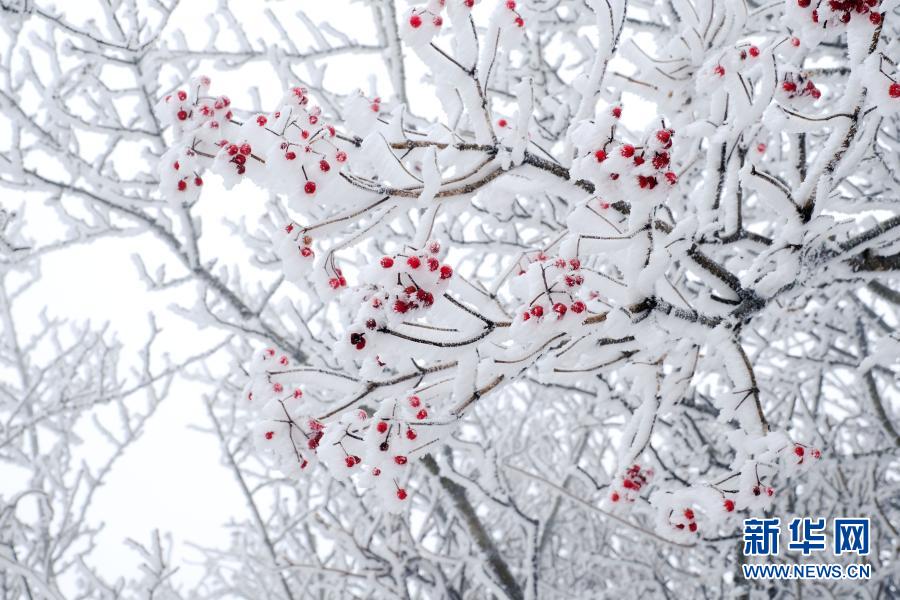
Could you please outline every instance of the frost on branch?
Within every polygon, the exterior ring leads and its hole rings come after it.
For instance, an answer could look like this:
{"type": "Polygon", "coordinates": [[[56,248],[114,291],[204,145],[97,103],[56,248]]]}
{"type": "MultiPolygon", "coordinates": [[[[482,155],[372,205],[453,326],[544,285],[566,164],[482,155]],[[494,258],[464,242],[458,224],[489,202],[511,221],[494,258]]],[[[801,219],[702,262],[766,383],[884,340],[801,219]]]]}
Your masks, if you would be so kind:
{"type": "MultiPolygon", "coordinates": [[[[642,564],[641,543],[686,549],[676,568],[694,572],[714,559],[722,569],[735,567],[723,550],[744,517],[770,511],[825,510],[817,498],[848,504],[840,461],[863,459],[876,481],[892,481],[897,468],[886,459],[896,453],[896,281],[898,237],[895,124],[900,100],[895,2],[570,2],[545,11],[538,2],[417,2],[394,13],[395,36],[410,53],[401,66],[424,66],[433,111],[406,102],[396,82],[342,95],[291,80],[286,94],[259,110],[239,109],[202,80],[185,83],[159,103],[160,118],[171,124],[174,140],[160,164],[160,189],[174,208],[214,201],[200,184],[209,169],[251,203],[265,191],[275,194],[253,239],[254,260],[292,284],[264,320],[247,307],[240,322],[264,348],[246,367],[250,377],[238,409],[256,448],[299,482],[336,482],[354,498],[372,499],[366,510],[400,512],[411,523],[442,501],[451,502],[479,553],[497,558],[492,538],[505,538],[508,559],[490,563],[489,580],[514,599],[546,578],[566,589],[569,569],[588,572],[598,551],[611,569],[647,574],[596,548],[579,547],[583,523],[570,512],[572,500],[597,519],[596,530],[614,537],[635,564],[642,564]],[[538,541],[538,570],[518,547],[532,547],[532,536],[567,546],[574,564],[560,565],[538,541]],[[291,326],[267,327],[283,317],[291,326]]],[[[864,506],[875,493],[860,479],[849,496],[864,506]]],[[[699,580],[689,588],[698,598],[715,587],[699,580]]],[[[673,566],[660,558],[648,569],[665,574],[673,566]]],[[[615,577],[596,584],[614,593],[615,577]]],[[[889,531],[891,516],[872,514],[889,531]]]]}

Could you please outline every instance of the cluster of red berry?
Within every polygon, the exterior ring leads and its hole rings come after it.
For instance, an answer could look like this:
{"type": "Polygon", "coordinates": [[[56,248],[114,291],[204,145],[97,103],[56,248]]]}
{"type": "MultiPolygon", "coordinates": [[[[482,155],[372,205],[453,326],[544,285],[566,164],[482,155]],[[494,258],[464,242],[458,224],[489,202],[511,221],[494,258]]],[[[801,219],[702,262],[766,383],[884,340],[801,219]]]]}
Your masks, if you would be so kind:
{"type": "Polygon", "coordinates": [[[621,500],[628,502],[634,502],[641,489],[648,484],[653,475],[653,470],[649,468],[642,468],[639,464],[635,464],[628,468],[621,478],[621,488],[614,488],[610,496],[610,500],[615,503],[621,500]]]}
{"type": "MultiPolygon", "coordinates": [[[[817,23],[837,23],[848,24],[852,19],[854,14],[863,15],[868,15],[868,19],[872,25],[877,26],[881,24],[884,15],[874,9],[879,5],[880,0],[829,0],[825,3],[817,2],[810,15],[812,22],[817,23]],[[823,15],[823,5],[830,12],[823,15]]],[[[812,0],[797,0],[797,5],[801,8],[810,8],[813,4],[812,0]]]]}
{"type": "Polygon", "coordinates": [[[235,144],[223,139],[219,142],[219,146],[224,149],[225,153],[230,157],[229,162],[234,165],[237,173],[242,175],[245,171],[247,158],[252,156],[252,148],[250,144],[244,142],[239,145],[235,144]]]}
{"type": "MultiPolygon", "coordinates": [[[[621,144],[617,149],[622,158],[629,159],[635,170],[641,171],[634,176],[640,188],[652,190],[659,184],[661,179],[673,186],[677,181],[677,175],[669,169],[671,158],[670,154],[674,133],[672,129],[665,128],[657,130],[643,148],[638,148],[631,144],[621,144]],[[650,164],[654,170],[648,171],[644,164],[650,164]]],[[[594,152],[594,157],[598,163],[604,163],[609,157],[608,148],[604,147],[594,152]]],[[[618,180],[621,174],[616,171],[610,173],[611,180],[618,180]]]]}
{"type": "MultiPolygon", "coordinates": [[[[429,254],[390,257],[386,256],[381,259],[380,264],[383,269],[394,271],[397,275],[395,288],[393,292],[393,301],[389,306],[394,312],[402,314],[421,309],[426,309],[432,306],[435,298],[434,294],[425,283],[425,279],[418,274],[427,272],[433,275],[427,280],[434,280],[436,275],[438,282],[444,282],[452,277],[453,269],[449,265],[441,264],[436,255],[440,250],[440,245],[435,242],[430,245],[429,254]]],[[[377,298],[372,302],[381,302],[377,298]]]]}
{"type": "Polygon", "coordinates": [[[381,478],[385,468],[391,472],[396,495],[399,500],[405,500],[408,496],[407,490],[398,483],[403,479],[402,470],[409,462],[409,456],[401,449],[398,453],[396,446],[410,448],[409,442],[413,442],[418,438],[418,434],[413,427],[413,421],[422,421],[428,417],[428,409],[424,406],[420,396],[412,395],[407,398],[405,403],[398,403],[394,406],[391,417],[376,418],[367,437],[372,436],[372,440],[377,446],[378,452],[371,462],[379,466],[372,467],[371,474],[373,478],[381,478]],[[379,456],[385,456],[384,460],[379,456]]]}
{"type": "Polygon", "coordinates": [[[801,75],[787,74],[781,85],[782,89],[787,95],[788,99],[793,99],[797,97],[810,97],[818,100],[821,96],[821,92],[816,86],[813,81],[805,78],[801,75]]]}
{"type": "MultiPolygon", "coordinates": [[[[541,253],[535,257],[534,262],[547,263],[541,265],[543,275],[550,284],[546,294],[550,302],[549,311],[537,300],[530,304],[528,308],[522,312],[521,317],[523,321],[529,321],[542,322],[545,316],[555,315],[556,319],[561,319],[569,312],[577,315],[582,313],[587,309],[585,304],[582,300],[573,299],[572,292],[565,288],[578,288],[583,284],[584,278],[580,271],[581,265],[579,258],[566,259],[559,257],[553,259],[541,253]],[[566,301],[553,301],[554,297],[559,298],[561,295],[566,301]]],[[[525,270],[519,273],[524,274],[525,270]]]]}
{"type": "Polygon", "coordinates": [[[676,515],[673,510],[669,517],[669,521],[675,529],[680,530],[686,529],[692,533],[696,533],[698,531],[698,527],[693,509],[689,508],[685,508],[679,515],[676,515]]]}
{"type": "MultiPolygon", "coordinates": [[[[191,183],[196,187],[200,188],[203,184],[203,181],[199,174],[196,170],[192,170],[190,173],[186,172],[178,179],[176,186],[177,190],[182,192],[186,191],[191,183]]],[[[180,161],[176,160],[171,164],[174,171],[181,171],[182,166],[180,161]]],[[[195,155],[194,151],[187,149],[184,154],[189,157],[194,157],[195,155]]]]}
{"type": "Polygon", "coordinates": [[[438,241],[432,241],[427,244],[424,252],[381,257],[379,262],[362,276],[371,289],[364,297],[365,304],[360,311],[355,329],[349,333],[350,343],[358,350],[362,350],[367,346],[366,331],[376,331],[385,326],[385,322],[400,316],[405,318],[428,310],[434,305],[436,298],[444,293],[453,275],[453,269],[450,265],[442,264],[438,257],[442,247],[438,241]]]}

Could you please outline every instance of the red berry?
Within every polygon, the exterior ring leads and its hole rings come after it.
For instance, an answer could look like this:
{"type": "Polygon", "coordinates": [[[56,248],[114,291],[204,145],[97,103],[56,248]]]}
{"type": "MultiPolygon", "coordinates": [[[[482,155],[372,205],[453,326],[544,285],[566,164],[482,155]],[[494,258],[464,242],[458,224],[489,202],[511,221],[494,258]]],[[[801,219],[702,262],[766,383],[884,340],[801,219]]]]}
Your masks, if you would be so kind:
{"type": "Polygon", "coordinates": [[[559,318],[563,317],[567,311],[567,306],[562,303],[555,303],[552,308],[553,311],[558,314],[559,318]]]}
{"type": "Polygon", "coordinates": [[[267,118],[264,116],[258,116],[257,118],[257,122],[259,126],[264,126],[267,122],[267,118]]]}
{"type": "Polygon", "coordinates": [[[301,254],[304,258],[308,258],[313,255],[313,251],[308,247],[303,247],[300,252],[301,254]]]}
{"type": "Polygon", "coordinates": [[[872,24],[876,26],[880,24],[882,20],[882,16],[880,13],[876,12],[871,12],[869,15],[869,19],[872,24]]]}
{"type": "Polygon", "coordinates": [[[307,181],[304,186],[304,189],[305,193],[312,195],[316,192],[316,186],[315,182],[311,181],[307,181]]]}
{"type": "Polygon", "coordinates": [[[296,159],[296,153],[292,151],[288,151],[287,153],[286,151],[285,158],[288,160],[292,160],[296,159]]]}
{"type": "Polygon", "coordinates": [[[531,307],[531,314],[536,317],[542,317],[543,315],[543,307],[539,305],[538,305],[531,307]]]}
{"type": "Polygon", "coordinates": [[[758,57],[760,55],[760,51],[758,47],[754,46],[750,46],[749,52],[750,56],[754,57],[758,57]]]}
{"type": "Polygon", "coordinates": [[[433,18],[432,22],[433,22],[434,26],[438,27],[442,27],[443,21],[442,17],[438,15],[433,18]]]}
{"type": "Polygon", "coordinates": [[[735,508],[735,504],[733,500],[727,498],[724,502],[724,507],[727,512],[733,512],[735,508]]]}
{"type": "Polygon", "coordinates": [[[507,0],[506,5],[506,7],[510,10],[515,10],[516,6],[516,2],[513,0],[507,0]]]}
{"type": "Polygon", "coordinates": [[[794,452],[798,457],[802,457],[803,456],[805,452],[803,447],[801,446],[795,446],[794,451],[794,452]]]}
{"type": "Polygon", "coordinates": [[[335,156],[335,160],[342,163],[346,161],[347,160],[347,156],[346,152],[342,151],[338,151],[335,156]]]}
{"type": "Polygon", "coordinates": [[[398,455],[394,457],[394,459],[395,463],[399,465],[405,465],[408,461],[407,457],[400,455],[398,455]]]}
{"type": "Polygon", "coordinates": [[[380,476],[381,472],[381,470],[380,469],[376,467],[377,468],[373,468],[372,474],[374,475],[372,476],[380,476]]]}
{"type": "Polygon", "coordinates": [[[811,0],[798,0],[798,6],[801,8],[806,8],[810,6],[811,2],[811,0]]]}
{"type": "Polygon", "coordinates": [[[194,184],[199,187],[203,185],[203,181],[201,177],[197,176],[194,180],[194,184]]]}
{"type": "Polygon", "coordinates": [[[900,83],[894,82],[889,87],[889,95],[893,98],[900,98],[900,83]]]}
{"type": "Polygon", "coordinates": [[[596,157],[597,162],[603,162],[607,157],[607,155],[605,151],[601,149],[602,150],[598,150],[594,153],[595,159],[596,157]]]}
{"type": "Polygon", "coordinates": [[[177,96],[180,101],[185,101],[187,98],[187,93],[182,90],[177,91],[177,96]]]}
{"type": "Polygon", "coordinates": [[[187,183],[183,180],[179,180],[177,184],[177,187],[179,191],[185,191],[187,187],[187,183]]]}
{"type": "Polygon", "coordinates": [[[227,149],[227,153],[232,156],[236,155],[238,152],[238,146],[233,144],[230,144],[227,149]]]}
{"type": "Polygon", "coordinates": [[[356,463],[353,457],[348,455],[345,459],[345,463],[348,468],[350,468],[354,467],[356,463]]]}
{"type": "Polygon", "coordinates": [[[795,83],[790,81],[785,81],[782,85],[783,90],[787,92],[792,93],[796,91],[797,87],[795,83]]]}
{"type": "Polygon", "coordinates": [[[246,143],[245,143],[240,146],[239,150],[242,155],[249,156],[251,153],[252,149],[250,145],[246,143]]]}
{"type": "Polygon", "coordinates": [[[412,396],[408,399],[411,407],[416,408],[417,408],[421,405],[421,401],[419,397],[417,396],[412,396]]]}
{"type": "Polygon", "coordinates": [[[440,279],[448,279],[452,276],[453,272],[452,268],[448,265],[444,265],[440,267],[440,279]]]}
{"type": "Polygon", "coordinates": [[[417,269],[420,267],[421,263],[420,259],[416,256],[412,256],[407,259],[407,263],[409,267],[413,269],[417,269]]]}
{"type": "Polygon", "coordinates": [[[233,161],[240,166],[243,166],[246,162],[246,158],[243,154],[238,154],[234,156],[233,161]]]}
{"type": "Polygon", "coordinates": [[[411,429],[408,429],[406,433],[406,437],[410,440],[414,440],[418,437],[415,431],[411,429]]]}
{"type": "Polygon", "coordinates": [[[186,120],[188,117],[188,113],[183,110],[179,110],[177,114],[177,118],[182,121],[186,120]]]}
{"type": "Polygon", "coordinates": [[[775,491],[773,488],[769,487],[766,490],[766,494],[771,497],[772,496],[774,495],[775,491]]]}
{"type": "Polygon", "coordinates": [[[626,158],[630,158],[634,156],[635,150],[634,146],[630,145],[631,144],[627,144],[622,146],[621,151],[621,155],[626,158]]]}
{"type": "Polygon", "coordinates": [[[664,175],[666,179],[669,184],[674,185],[677,181],[677,175],[673,172],[669,171],[664,174],[664,175]]]}
{"type": "Polygon", "coordinates": [[[668,130],[662,129],[664,130],[659,130],[656,134],[657,139],[662,143],[665,144],[669,143],[671,139],[671,134],[668,130]]]}
{"type": "Polygon", "coordinates": [[[404,301],[398,299],[394,302],[393,309],[394,311],[402,314],[407,312],[410,306],[404,301]]]}
{"type": "Polygon", "coordinates": [[[621,116],[622,112],[622,108],[617,106],[613,108],[611,112],[614,117],[614,118],[619,119],[621,116]]]}
{"type": "Polygon", "coordinates": [[[801,43],[800,39],[796,37],[791,38],[791,42],[792,46],[797,47],[799,47],[801,43]]]}
{"type": "Polygon", "coordinates": [[[269,431],[265,433],[265,437],[267,440],[271,440],[274,436],[274,432],[270,431],[269,431]]]}
{"type": "Polygon", "coordinates": [[[418,15],[412,15],[409,20],[409,23],[411,27],[415,28],[419,28],[422,24],[422,20],[420,16],[418,15]]]}
{"type": "Polygon", "coordinates": [[[688,508],[689,509],[685,509],[683,513],[685,517],[689,520],[694,520],[695,516],[693,510],[688,508]]]}
{"type": "Polygon", "coordinates": [[[383,257],[380,262],[381,266],[386,269],[390,268],[393,266],[394,262],[392,258],[390,257],[383,257]]]}
{"type": "Polygon", "coordinates": [[[689,523],[688,527],[691,532],[696,532],[698,528],[696,522],[692,522],[690,523],[689,523]]]}
{"type": "Polygon", "coordinates": [[[427,418],[428,417],[428,413],[426,409],[422,409],[417,412],[416,417],[419,420],[423,420],[427,418]]]}
{"type": "Polygon", "coordinates": [[[610,497],[611,501],[614,502],[618,502],[620,498],[620,496],[617,492],[613,492],[610,497]]]}
{"type": "Polygon", "coordinates": [[[570,308],[573,313],[579,314],[583,312],[586,308],[585,304],[580,300],[573,303],[570,308]]]}
{"type": "Polygon", "coordinates": [[[525,21],[524,23],[524,19],[520,17],[516,17],[514,21],[516,25],[520,28],[524,27],[525,21]]]}
{"type": "Polygon", "coordinates": [[[714,73],[719,76],[721,77],[725,75],[725,70],[723,66],[721,65],[717,65],[714,69],[714,73]]]}
{"type": "Polygon", "coordinates": [[[813,449],[811,453],[814,459],[819,459],[821,458],[821,451],[818,449],[813,449]]]}
{"type": "Polygon", "coordinates": [[[527,311],[525,311],[522,316],[523,321],[526,321],[530,319],[531,317],[530,313],[527,311]]]}
{"type": "Polygon", "coordinates": [[[508,123],[506,119],[502,119],[502,118],[498,120],[497,123],[499,127],[503,128],[507,127],[508,123]]]}
{"type": "Polygon", "coordinates": [[[400,487],[397,491],[397,496],[399,500],[405,500],[407,497],[407,493],[405,489],[401,488],[400,487]]]}
{"type": "Polygon", "coordinates": [[[329,163],[325,160],[320,160],[319,165],[320,170],[323,172],[328,172],[331,168],[329,163]]]}

